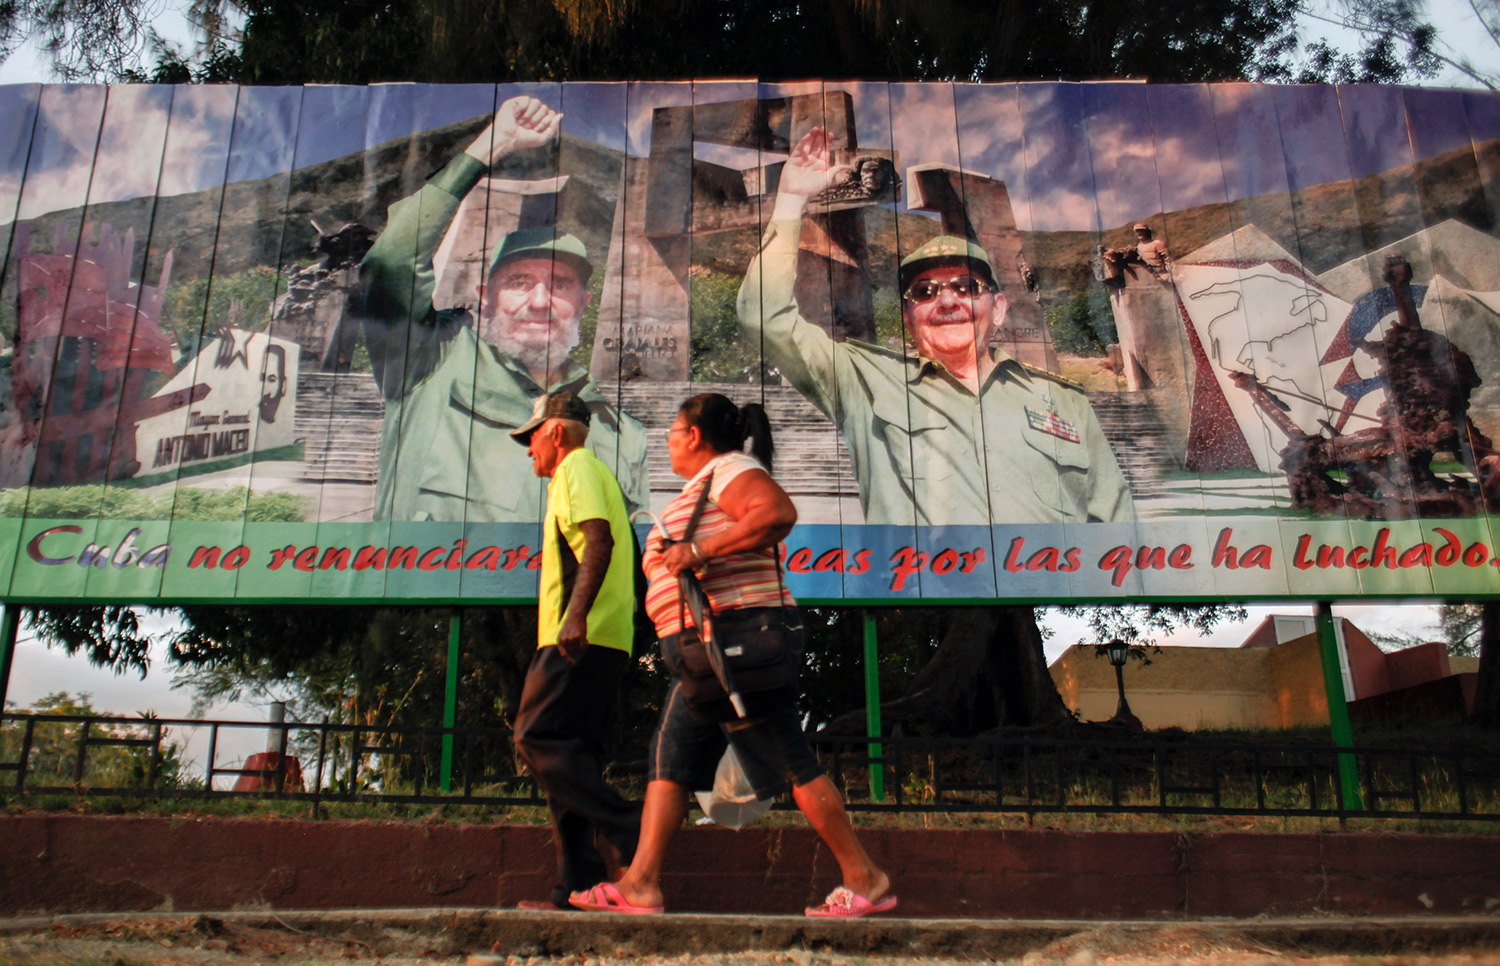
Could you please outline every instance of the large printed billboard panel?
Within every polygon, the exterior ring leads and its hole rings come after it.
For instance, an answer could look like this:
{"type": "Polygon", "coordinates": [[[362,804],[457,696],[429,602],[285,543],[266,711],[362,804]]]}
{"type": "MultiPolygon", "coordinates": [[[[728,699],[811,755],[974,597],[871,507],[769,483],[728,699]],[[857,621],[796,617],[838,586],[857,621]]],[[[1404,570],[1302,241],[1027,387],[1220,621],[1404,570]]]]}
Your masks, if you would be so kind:
{"type": "Polygon", "coordinates": [[[1487,596],[1500,592],[1500,451],[1500,97],[1489,93],[1355,86],[696,82],[299,88],[22,86],[0,88],[0,339],[0,596],[17,600],[523,600],[535,595],[546,487],[510,434],[549,388],[579,392],[593,413],[588,444],[614,469],[632,508],[659,510],[678,490],[664,435],[683,399],[707,391],[766,406],[777,436],[776,475],[800,511],[783,560],[792,590],[806,600],[1107,600],[1487,596]]]}

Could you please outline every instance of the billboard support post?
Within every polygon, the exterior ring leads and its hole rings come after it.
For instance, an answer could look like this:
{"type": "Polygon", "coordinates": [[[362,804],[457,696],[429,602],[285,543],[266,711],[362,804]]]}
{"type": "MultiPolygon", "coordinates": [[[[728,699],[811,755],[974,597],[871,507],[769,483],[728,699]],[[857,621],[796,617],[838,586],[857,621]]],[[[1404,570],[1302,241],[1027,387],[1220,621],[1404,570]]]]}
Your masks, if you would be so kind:
{"type": "MultiPolygon", "coordinates": [[[[864,667],[867,737],[877,740],[881,735],[881,703],[878,676],[878,638],[874,610],[866,606],[863,610],[864,633],[863,638],[863,663],[864,667]]],[[[873,760],[868,764],[871,802],[880,803],[885,802],[883,763],[873,760]]],[[[883,746],[877,742],[868,745],[868,754],[873,759],[883,758],[883,746]]]]}
{"type": "Polygon", "coordinates": [[[455,609],[450,616],[443,721],[444,732],[442,742],[440,773],[440,787],[443,792],[452,791],[452,779],[454,738],[452,730],[456,725],[456,712],[460,657],[461,629],[461,610],[455,609]]]}
{"type": "Polygon", "coordinates": [[[7,602],[0,609],[0,710],[4,709],[17,638],[19,622],[19,606],[7,602]]]}
{"type": "MultiPolygon", "coordinates": [[[[1335,627],[1330,602],[1320,600],[1316,606],[1317,634],[1332,738],[1336,747],[1353,749],[1352,732],[1344,689],[1335,627]]],[[[1342,807],[1347,810],[1358,810],[1362,808],[1357,762],[1354,754],[1338,754],[1338,771],[1342,796],[1342,807]]]]}

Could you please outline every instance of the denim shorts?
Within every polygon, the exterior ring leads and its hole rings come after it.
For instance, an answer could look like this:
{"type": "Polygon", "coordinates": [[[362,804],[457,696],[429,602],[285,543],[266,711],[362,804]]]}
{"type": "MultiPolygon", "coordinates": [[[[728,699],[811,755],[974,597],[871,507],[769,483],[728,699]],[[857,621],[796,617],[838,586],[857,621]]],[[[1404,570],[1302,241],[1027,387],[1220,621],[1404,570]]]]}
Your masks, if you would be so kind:
{"type": "Polygon", "coordinates": [[[685,785],[691,790],[711,790],[716,770],[727,743],[732,744],[759,799],[774,798],[787,789],[787,780],[799,787],[824,774],[801,729],[801,720],[795,704],[789,701],[786,705],[758,718],[725,723],[704,720],[691,713],[680,693],[680,686],[674,678],[650,745],[648,780],[667,780],[685,785]]]}

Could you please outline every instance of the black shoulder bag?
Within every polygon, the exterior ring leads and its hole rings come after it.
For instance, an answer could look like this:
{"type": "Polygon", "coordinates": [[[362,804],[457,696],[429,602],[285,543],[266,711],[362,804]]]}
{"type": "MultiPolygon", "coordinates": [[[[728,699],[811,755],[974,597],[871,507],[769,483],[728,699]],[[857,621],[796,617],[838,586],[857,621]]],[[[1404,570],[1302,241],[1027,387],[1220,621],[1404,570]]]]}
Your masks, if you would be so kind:
{"type": "MultiPolygon", "coordinates": [[[[696,575],[689,568],[678,574],[680,608],[692,614],[695,627],[687,627],[685,619],[675,642],[664,641],[663,658],[680,683],[681,693],[690,710],[700,717],[718,721],[744,719],[796,700],[799,668],[803,651],[803,626],[795,609],[783,607],[758,607],[715,614],[696,575]]],[[[697,502],[680,542],[689,544],[708,498],[713,474],[708,475],[697,502]]]]}

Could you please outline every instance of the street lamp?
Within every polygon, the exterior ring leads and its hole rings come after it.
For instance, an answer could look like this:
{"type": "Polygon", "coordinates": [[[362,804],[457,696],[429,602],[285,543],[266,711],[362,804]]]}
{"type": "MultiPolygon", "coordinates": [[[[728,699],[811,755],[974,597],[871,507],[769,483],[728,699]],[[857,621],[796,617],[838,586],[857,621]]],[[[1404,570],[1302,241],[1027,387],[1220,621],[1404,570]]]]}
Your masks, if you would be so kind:
{"type": "Polygon", "coordinates": [[[1129,657],[1129,645],[1120,640],[1116,639],[1103,645],[1106,654],[1115,671],[1118,696],[1118,705],[1114,716],[1111,720],[1116,723],[1139,729],[1142,726],[1138,718],[1134,716],[1126,699],[1123,682],[1123,667],[1129,657]]]}

